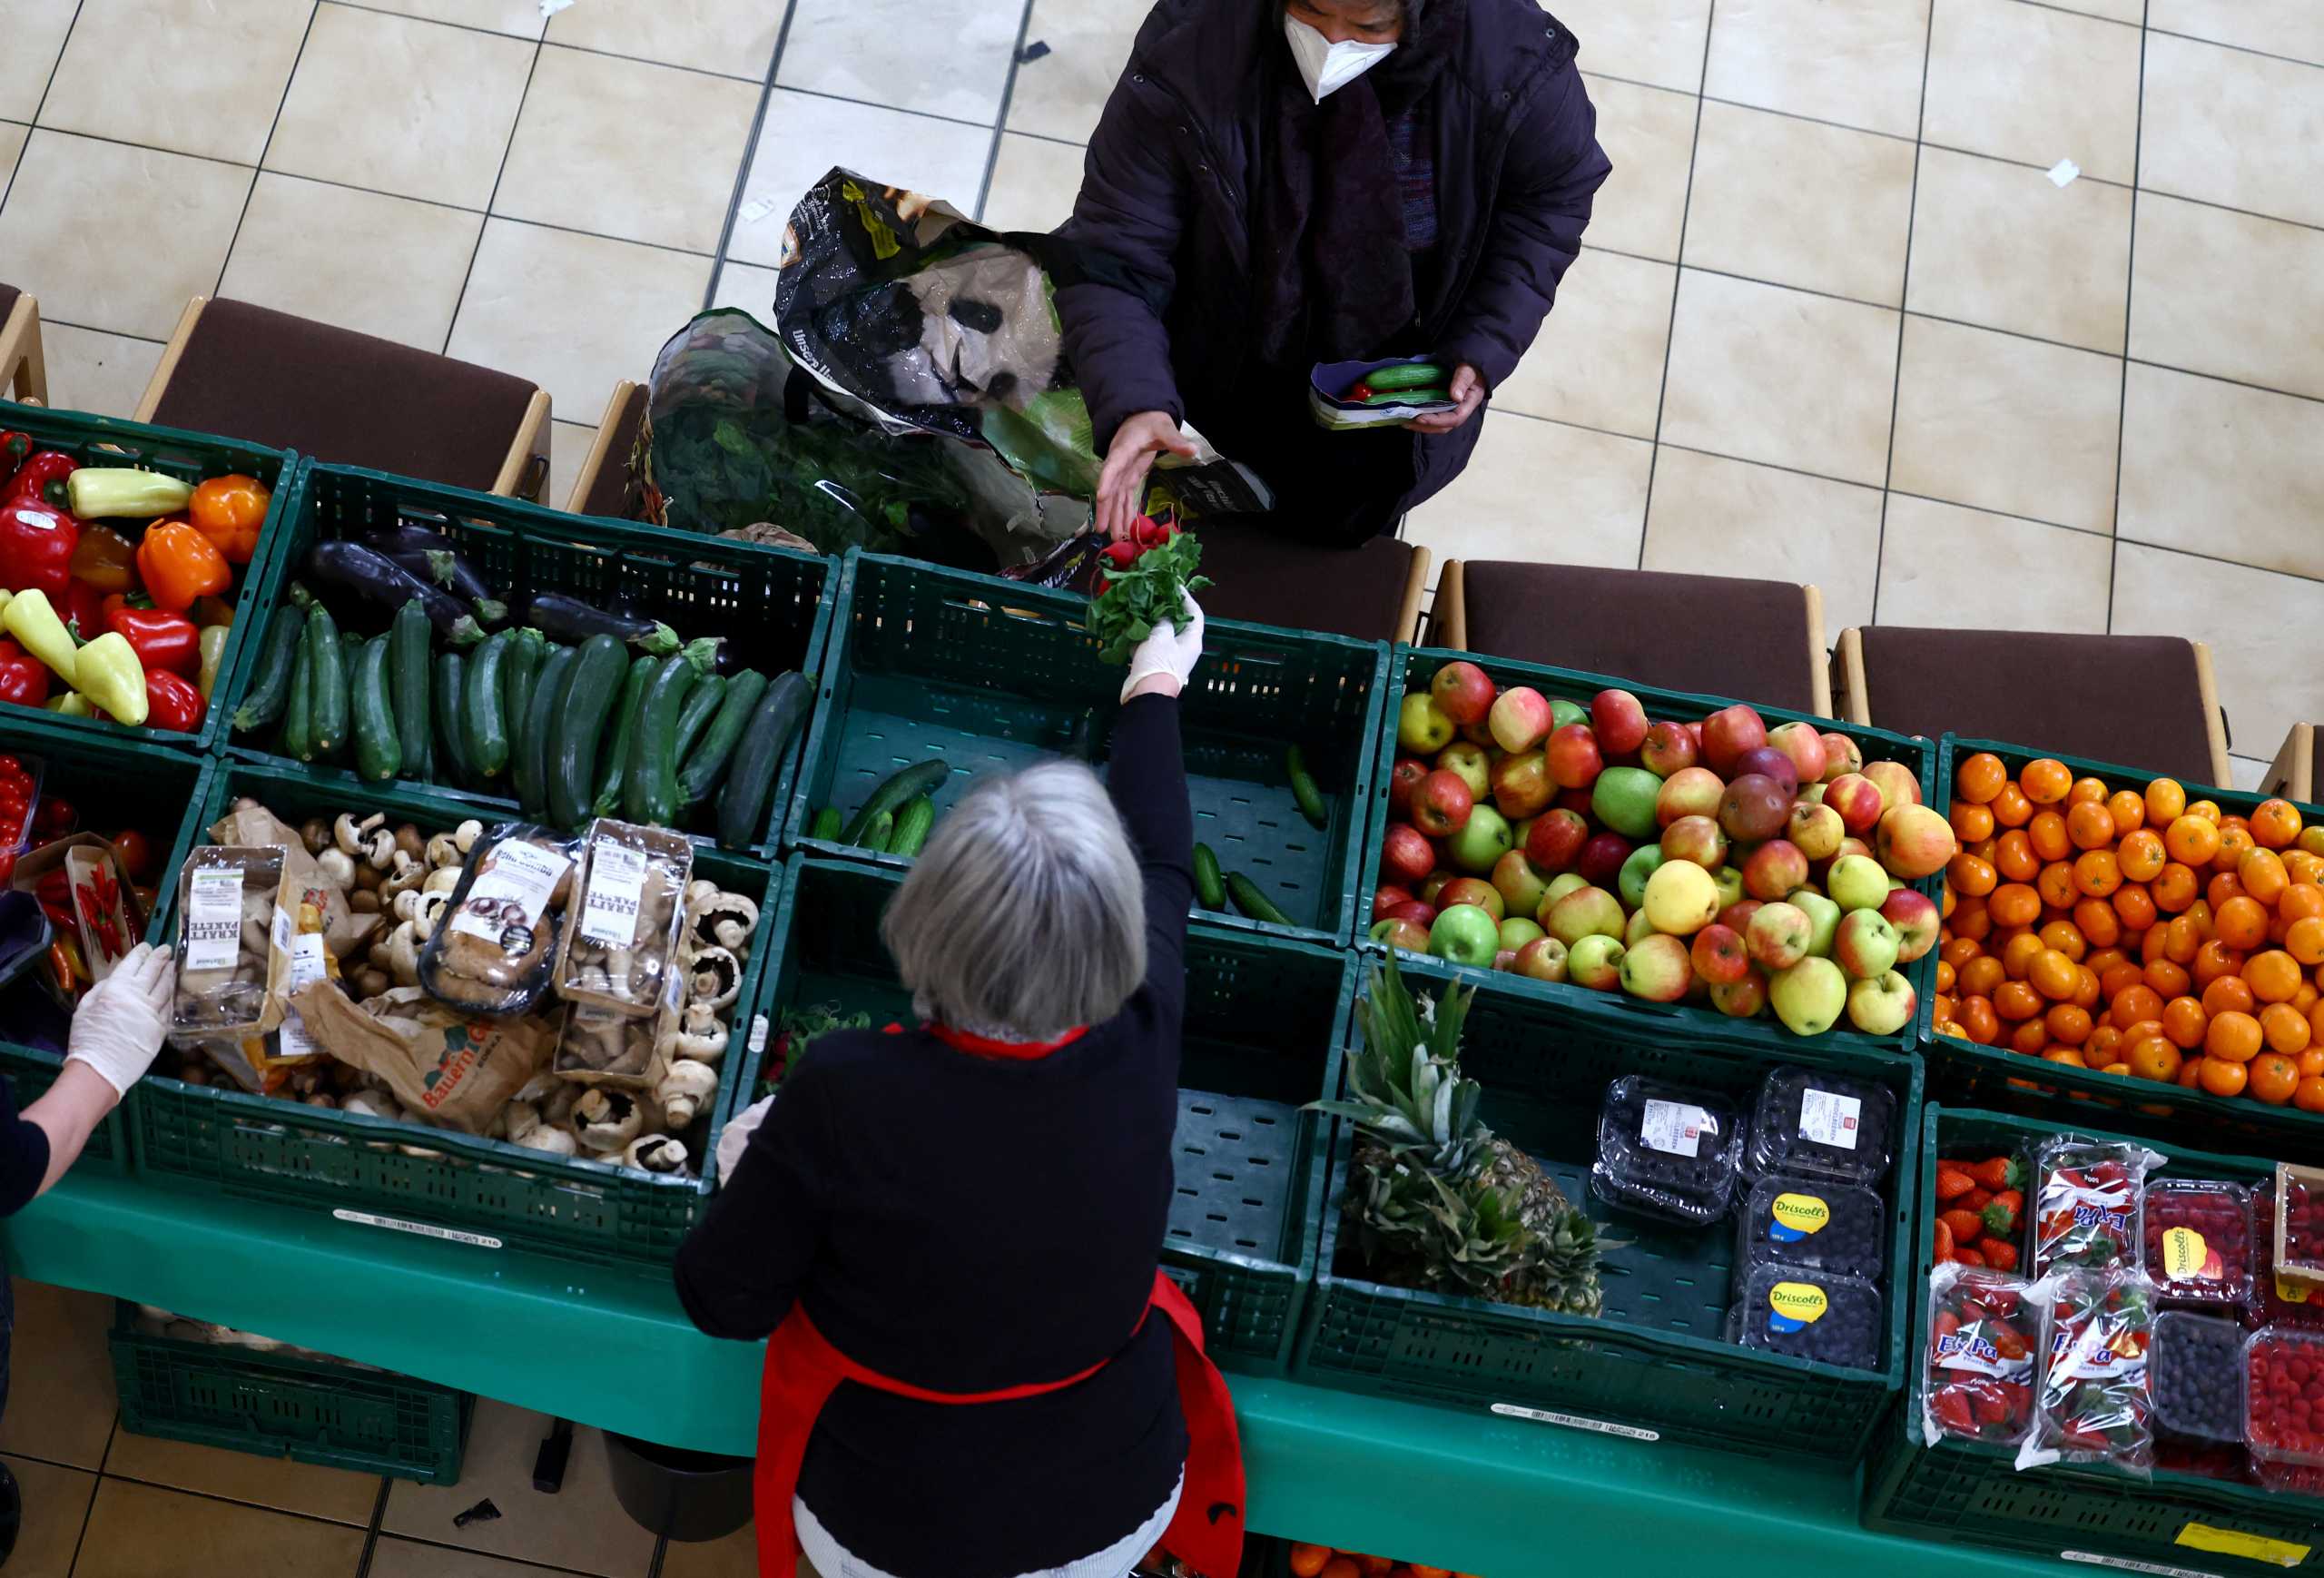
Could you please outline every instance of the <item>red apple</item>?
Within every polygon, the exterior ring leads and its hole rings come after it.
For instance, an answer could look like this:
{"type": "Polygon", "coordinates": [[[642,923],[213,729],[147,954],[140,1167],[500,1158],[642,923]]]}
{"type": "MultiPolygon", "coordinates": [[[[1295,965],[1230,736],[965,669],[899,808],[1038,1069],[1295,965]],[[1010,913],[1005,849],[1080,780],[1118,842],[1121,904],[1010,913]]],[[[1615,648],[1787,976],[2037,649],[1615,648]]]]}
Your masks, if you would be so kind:
{"type": "Polygon", "coordinates": [[[1826,732],[1819,736],[1826,752],[1825,767],[1820,778],[1827,784],[1844,774],[1861,772],[1864,764],[1861,749],[1850,736],[1835,732],[1826,732]]]}
{"type": "Polygon", "coordinates": [[[1720,912],[1717,919],[1717,923],[1728,927],[1741,935],[1748,936],[1751,917],[1762,905],[1762,901],[1746,898],[1729,904],[1720,912]]]}
{"type": "Polygon", "coordinates": [[[1492,680],[1478,666],[1464,660],[1455,660],[1441,666],[1431,682],[1431,692],[1444,714],[1459,725],[1485,721],[1498,691],[1492,680]]]}
{"type": "Polygon", "coordinates": [[[1385,918],[1399,906],[1413,902],[1413,896],[1408,889],[1393,883],[1384,883],[1376,889],[1370,917],[1375,922],[1385,918]]]}
{"type": "Polygon", "coordinates": [[[1391,920],[1401,920],[1423,928],[1433,924],[1438,912],[1435,906],[1416,900],[1397,907],[1381,919],[1391,920]]]}
{"type": "Polygon", "coordinates": [[[1718,775],[1706,767],[1691,766],[1681,768],[1665,779],[1656,796],[1656,814],[1658,822],[1665,827],[1688,815],[1717,816],[1726,786],[1718,775]]]}
{"type": "Polygon", "coordinates": [[[1872,762],[1863,769],[1864,775],[1878,788],[1883,797],[1884,810],[1893,810],[1899,806],[1919,804],[1921,801],[1920,784],[1913,773],[1902,764],[1891,761],[1872,762]]]}
{"type": "Polygon", "coordinates": [[[1860,774],[1849,774],[1827,783],[1822,804],[1838,812],[1847,833],[1860,836],[1876,826],[1885,808],[1881,791],[1869,779],[1860,774]]]}
{"type": "Polygon", "coordinates": [[[1392,823],[1384,834],[1381,867],[1382,876],[1388,883],[1412,891],[1427,879],[1437,863],[1436,851],[1426,836],[1411,824],[1392,823]]]}
{"type": "Polygon", "coordinates": [[[1489,880],[1505,902],[1504,916],[1531,917],[1537,913],[1546,893],[1547,881],[1521,849],[1512,849],[1496,862],[1489,880]]]}
{"type": "MultiPolygon", "coordinates": [[[[1728,785],[1720,804],[1719,824],[1732,841],[1750,844],[1776,836],[1785,825],[1792,796],[1778,784],[1763,774],[1750,774],[1737,777],[1728,785]]],[[[1426,794],[1427,785],[1423,784],[1422,794],[1426,794]]]]}
{"type": "Polygon", "coordinates": [[[1813,725],[1803,722],[1783,724],[1768,733],[1768,745],[1782,751],[1793,763],[1798,784],[1816,784],[1821,779],[1825,769],[1827,755],[1822,738],[1813,725]]]}
{"type": "Polygon", "coordinates": [[[1690,949],[1691,962],[1698,976],[1714,986],[1739,981],[1750,973],[1750,960],[1741,934],[1726,924],[1716,922],[1695,933],[1690,949]]]}
{"type": "Polygon", "coordinates": [[[1643,706],[1636,695],[1623,689],[1610,688],[1597,693],[1590,705],[1590,718],[1601,750],[1608,757],[1625,755],[1641,748],[1649,731],[1643,706]]]}
{"type": "Polygon", "coordinates": [[[1743,753],[1767,744],[1767,734],[1763,719],[1751,706],[1738,704],[1716,712],[1704,721],[1702,756],[1711,769],[1724,775],[1730,775],[1743,753]]]}
{"type": "Polygon", "coordinates": [[[1440,907],[1442,892],[1456,876],[1451,870],[1437,870],[1431,873],[1416,891],[1416,897],[1433,909],[1440,907]]]}
{"type": "Polygon", "coordinates": [[[1575,867],[1592,886],[1610,890],[1616,886],[1622,865],[1635,847],[1619,833],[1605,832],[1594,835],[1582,846],[1575,867]]]}
{"type": "Polygon", "coordinates": [[[1590,789],[1561,789],[1553,804],[1558,808],[1570,811],[1587,819],[1593,815],[1593,796],[1590,789]]]}
{"type": "Polygon", "coordinates": [[[1428,927],[1403,918],[1391,918],[1376,922],[1370,932],[1371,940],[1394,949],[1424,955],[1429,952],[1430,940],[1428,927]]]}
{"type": "Polygon", "coordinates": [[[1572,811],[1561,808],[1546,811],[1532,822],[1524,848],[1528,859],[1538,871],[1553,875],[1571,867],[1590,835],[1587,819],[1572,811]]]}
{"type": "Polygon", "coordinates": [[[1513,966],[1515,972],[1536,980],[1551,982],[1563,982],[1567,977],[1568,949],[1566,944],[1553,937],[1543,936],[1533,940],[1519,950],[1513,966]]]}
{"type": "Polygon", "coordinates": [[[1725,863],[1729,843],[1718,824],[1708,815],[1689,815],[1670,824],[1661,832],[1660,847],[1666,859],[1686,860],[1714,873],[1725,863]]]}
{"type": "Polygon", "coordinates": [[[1851,855],[1871,856],[1873,853],[1871,846],[1863,839],[1851,835],[1844,838],[1834,853],[1829,862],[1826,863],[1827,868],[1851,855]]]}
{"type": "Polygon", "coordinates": [[[1650,725],[1640,750],[1640,764],[1666,779],[1681,769],[1695,764],[1699,754],[1695,739],[1684,725],[1664,719],[1650,725]]]}
{"type": "Polygon", "coordinates": [[[1744,753],[1736,764],[1735,777],[1755,774],[1768,777],[1781,786],[1787,799],[1797,793],[1799,783],[1797,772],[1790,757],[1780,750],[1770,745],[1758,747],[1744,753]]]}
{"type": "Polygon", "coordinates": [[[1548,774],[1560,788],[1572,790],[1590,789],[1603,770],[1604,759],[1593,729],[1588,725],[1575,724],[1561,726],[1549,736],[1545,754],[1548,774]]]}
{"type": "Polygon", "coordinates": [[[1489,721],[1493,739],[1504,751],[1515,753],[1532,749],[1550,735],[1554,721],[1549,702],[1536,690],[1520,685],[1502,692],[1490,706],[1489,721]]]}
{"type": "Polygon", "coordinates": [[[1491,791],[1495,804],[1503,814],[1513,820],[1535,817],[1548,806],[1557,788],[1548,774],[1544,755],[1539,751],[1505,755],[1492,765],[1490,775],[1491,791]]]}
{"type": "Polygon", "coordinates": [[[1732,982],[1712,985],[1709,994],[1711,1001],[1720,1012],[1730,1017],[1744,1019],[1755,1017],[1764,1010],[1768,1001],[1768,979],[1755,971],[1732,982]]]}
{"type": "Polygon", "coordinates": [[[1743,878],[1746,891],[1755,899],[1768,902],[1783,900],[1789,893],[1809,880],[1809,861],[1797,846],[1783,838],[1772,838],[1753,851],[1743,865],[1743,878]]]}
{"type": "Polygon", "coordinates": [[[1431,772],[1417,787],[1413,797],[1412,821],[1421,833],[1432,837],[1448,837],[1466,825],[1473,810],[1474,799],[1469,785],[1460,774],[1451,769],[1440,768],[1431,772]]]}
{"type": "Polygon", "coordinates": [[[1502,895],[1490,882],[1475,877],[1460,877],[1447,883],[1439,894],[1436,902],[1441,911],[1462,904],[1475,905],[1491,914],[1496,925],[1506,917],[1506,907],[1502,895]]]}
{"type": "Polygon", "coordinates": [[[1390,787],[1391,815],[1401,818],[1408,817],[1414,789],[1432,769],[1427,763],[1416,757],[1399,757],[1393,765],[1390,787]]]}
{"type": "Polygon", "coordinates": [[[1513,971],[1517,951],[1504,948],[1496,952],[1492,967],[1495,971],[1509,972],[1513,971]]]}
{"type": "Polygon", "coordinates": [[[1488,748],[1499,749],[1487,719],[1456,725],[1457,737],[1471,744],[1488,748]]]}
{"type": "Polygon", "coordinates": [[[1746,935],[1747,945],[1755,962],[1771,971],[1786,968],[1807,956],[1813,937],[1813,924],[1807,913],[1798,906],[1786,902],[1764,903],[1753,915],[1746,935]]]}
{"type": "Polygon", "coordinates": [[[1909,962],[1918,960],[1935,947],[1940,936],[1941,921],[1937,904],[1922,893],[1909,887],[1892,890],[1879,911],[1896,931],[1900,940],[1899,962],[1909,962]]]}

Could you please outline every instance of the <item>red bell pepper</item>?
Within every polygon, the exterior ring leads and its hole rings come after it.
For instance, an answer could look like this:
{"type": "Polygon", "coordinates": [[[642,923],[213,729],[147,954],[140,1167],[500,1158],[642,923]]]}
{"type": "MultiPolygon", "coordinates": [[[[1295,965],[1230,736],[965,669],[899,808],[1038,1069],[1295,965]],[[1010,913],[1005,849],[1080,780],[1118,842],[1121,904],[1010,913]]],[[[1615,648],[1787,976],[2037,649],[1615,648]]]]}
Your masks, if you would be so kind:
{"type": "Polygon", "coordinates": [[[148,725],[160,729],[191,734],[199,727],[206,710],[206,701],[195,685],[174,673],[149,668],[143,676],[149,706],[148,725]]]}
{"type": "Polygon", "coordinates": [[[77,641],[86,643],[104,632],[107,626],[104,610],[105,594],[89,582],[75,577],[69,581],[58,611],[77,641]]]}
{"type": "Polygon", "coordinates": [[[139,609],[124,606],[113,610],[107,617],[107,627],[125,638],[149,675],[160,669],[190,677],[199,667],[199,629],[186,616],[160,609],[139,609]]]}
{"type": "Polygon", "coordinates": [[[80,538],[79,524],[68,512],[19,493],[0,504],[0,587],[15,593],[38,588],[54,602],[63,602],[70,581],[70,566],[80,538]]]}
{"type": "Polygon", "coordinates": [[[0,640],[0,703],[35,707],[42,705],[48,699],[49,672],[44,664],[27,654],[14,641],[0,640]]]}
{"type": "Polygon", "coordinates": [[[27,458],[10,478],[7,493],[8,499],[30,498],[61,510],[69,509],[69,500],[64,479],[80,466],[71,456],[58,450],[37,451],[27,458]]]}

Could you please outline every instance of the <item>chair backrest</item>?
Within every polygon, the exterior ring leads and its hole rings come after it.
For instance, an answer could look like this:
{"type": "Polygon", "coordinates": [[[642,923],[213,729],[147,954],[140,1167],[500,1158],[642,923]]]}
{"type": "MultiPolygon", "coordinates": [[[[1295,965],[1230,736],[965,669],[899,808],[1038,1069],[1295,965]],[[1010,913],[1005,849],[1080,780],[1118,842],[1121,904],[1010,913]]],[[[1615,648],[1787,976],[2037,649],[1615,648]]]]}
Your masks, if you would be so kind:
{"type": "Polygon", "coordinates": [[[2324,732],[2309,723],[2294,724],[2259,788],[2262,794],[2281,795],[2299,802],[2314,804],[2318,783],[2324,780],[2324,732]]]}
{"type": "Polygon", "coordinates": [[[649,407],[647,387],[626,380],[615,384],[590,449],[574,479],[564,507],[568,512],[620,518],[625,515],[629,458],[649,407]]]}
{"type": "Polygon", "coordinates": [[[1420,606],[1432,558],[1427,549],[1388,537],[1376,537],[1352,549],[1319,547],[1246,522],[1219,519],[1195,525],[1203,547],[1201,571],[1216,584],[1200,597],[1206,616],[1312,630],[1364,640],[1410,641],[1416,638],[1420,606]]]}
{"type": "Polygon", "coordinates": [[[15,287],[0,281],[0,397],[46,404],[49,400],[36,300],[15,287]]]}

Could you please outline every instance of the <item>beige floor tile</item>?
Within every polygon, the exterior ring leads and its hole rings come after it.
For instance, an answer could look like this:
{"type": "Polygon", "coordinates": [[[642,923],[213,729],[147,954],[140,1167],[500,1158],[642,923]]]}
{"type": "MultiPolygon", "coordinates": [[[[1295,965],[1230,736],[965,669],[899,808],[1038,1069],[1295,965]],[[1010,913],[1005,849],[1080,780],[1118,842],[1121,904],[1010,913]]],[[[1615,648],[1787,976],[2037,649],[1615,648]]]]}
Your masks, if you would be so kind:
{"type": "Polygon", "coordinates": [[[699,311],[709,281],[711,260],[670,251],[494,219],[487,222],[448,349],[450,355],[536,380],[549,390],[556,409],[591,417],[601,410],[610,387],[621,378],[644,378],[661,345],[699,311]]]}
{"type": "Polygon", "coordinates": [[[990,125],[998,120],[1020,18],[1018,9],[980,0],[793,0],[789,33],[776,73],[781,86],[990,125]]]}
{"type": "Polygon", "coordinates": [[[596,429],[587,424],[558,420],[553,423],[551,478],[545,500],[559,509],[564,508],[571,495],[573,484],[593,444],[596,429]]]}
{"type": "Polygon", "coordinates": [[[1919,114],[1929,0],[1880,0],[1875,4],[1828,4],[1827,0],[1723,0],[1715,14],[1706,91],[1711,96],[1901,136],[1914,136],[1919,114]]]}
{"type": "Polygon", "coordinates": [[[213,158],[257,163],[313,9],[311,0],[240,0],[224,7],[205,0],[84,0],[40,119],[43,125],[213,158]]]}
{"type": "Polygon", "coordinates": [[[778,271],[728,260],[722,266],[711,301],[714,307],[738,307],[772,327],[778,271]]]}
{"type": "Polygon", "coordinates": [[[1661,431],[1664,440],[1695,449],[1876,486],[1886,474],[1897,339],[1896,312],[1689,270],[1681,273],[1661,431]]]}
{"type": "Polygon", "coordinates": [[[783,233],[800,197],[835,167],[941,199],[964,214],[975,212],[994,134],[988,131],[900,111],[776,89],[769,99],[727,255],[767,266],[780,263],[783,233]]]}
{"type": "Polygon", "coordinates": [[[1693,95],[1642,86],[1608,77],[1588,77],[1585,82],[1597,113],[1597,135],[1613,164],[1613,173],[1596,195],[1587,236],[1590,245],[1670,261],[1677,261],[1688,203],[1688,181],[1693,157],[1698,100],[1693,95]]]}
{"type": "Polygon", "coordinates": [[[1128,62],[1135,35],[1152,8],[1142,0],[1035,0],[1026,29],[1027,41],[1047,43],[1048,55],[1020,64],[1009,98],[1007,124],[1012,130],[1078,143],[1087,142],[1128,62]]]}
{"type": "Polygon", "coordinates": [[[0,34],[5,36],[8,47],[0,50],[0,117],[30,122],[48,85],[78,9],[78,0],[0,0],[0,34]]]}
{"type": "Polygon", "coordinates": [[[1931,147],[1922,150],[1915,202],[1914,248],[1907,306],[1911,310],[2120,354],[2125,343],[2132,195],[2127,188],[2083,179],[2060,189],[2038,169],[1931,147]]]}
{"type": "Polygon", "coordinates": [[[2043,0],[2062,9],[2133,25],[2143,25],[2147,0],[2043,0]]]}
{"type": "Polygon", "coordinates": [[[1413,514],[1406,537],[1430,548],[1440,567],[1447,558],[1531,560],[1616,567],[1635,567],[1643,528],[1652,445],[1508,413],[1490,413],[1476,454],[1462,477],[1413,514]]]}
{"type": "Polygon", "coordinates": [[[755,1528],[753,1524],[720,1541],[707,1543],[671,1543],[666,1546],[661,1571],[663,1578],[758,1578],[755,1528]]]}
{"type": "Polygon", "coordinates": [[[2309,0],[2149,0],[2149,25],[2155,30],[2177,33],[2324,64],[2324,8],[2309,0]]]}
{"type": "Polygon", "coordinates": [[[2147,193],[2139,202],[2132,303],[2131,354],[2138,359],[2317,398],[2324,395],[2324,232],[2147,193]]]}
{"type": "Polygon", "coordinates": [[[265,172],[259,174],[218,293],[438,352],[442,350],[484,219],[470,212],[265,172]]]}
{"type": "Polygon", "coordinates": [[[1875,574],[1880,557],[1882,491],[1664,446],[1658,450],[1641,568],[1817,583],[1822,594],[1827,631],[1872,622],[1875,574]]]}
{"type": "Polygon", "coordinates": [[[107,1475],[367,1527],[382,1484],[379,1476],[123,1432],[117,1432],[104,1464],[107,1475]]]}
{"type": "Polygon", "coordinates": [[[97,1484],[96,1474],[19,1457],[10,1457],[6,1463],[22,1487],[23,1527],[6,1567],[11,1578],[68,1578],[97,1484]]]}
{"type": "Polygon", "coordinates": [[[363,1530],[108,1478],[100,1483],[74,1578],[353,1578],[366,1541],[363,1530]]]}
{"type": "Polygon", "coordinates": [[[383,1537],[376,1547],[369,1571],[369,1578],[554,1578],[557,1569],[409,1541],[383,1537]]]}
{"type": "Polygon", "coordinates": [[[757,0],[591,0],[559,12],[552,20],[546,35],[548,43],[602,50],[619,55],[763,82],[772,61],[784,8],[757,0]]]}
{"type": "Polygon", "coordinates": [[[1894,493],[1889,495],[1880,559],[1878,619],[1883,624],[1916,627],[1961,627],[2094,633],[2106,631],[2112,543],[2102,537],[1894,493]],[[1965,600],[1965,567],[1974,567],[1975,594],[1965,600]]]}
{"type": "Polygon", "coordinates": [[[1906,321],[1897,399],[1893,487],[1901,491],[2095,531],[2112,530],[2122,372],[2121,360],[1914,316],[1906,321]]]}
{"type": "Polygon", "coordinates": [[[1013,133],[1003,133],[984,205],[982,222],[993,229],[1049,232],[1070,216],[1081,183],[1085,150],[1079,146],[1013,133]]]}
{"type": "Polygon", "coordinates": [[[453,24],[532,39],[542,36],[544,25],[538,0],[360,0],[369,8],[417,18],[453,24]]]}
{"type": "Polygon", "coordinates": [[[161,342],[107,333],[45,321],[41,325],[52,406],[118,417],[132,417],[165,347],[161,342]]]}
{"type": "Polygon", "coordinates": [[[593,1429],[576,1430],[561,1494],[544,1497],[531,1488],[532,1465],[549,1422],[542,1415],[487,1400],[478,1401],[460,1483],[451,1487],[398,1482],[391,1489],[382,1530],[493,1554],[527,1559],[591,1573],[640,1578],[651,1556],[655,1538],[624,1514],[612,1494],[603,1435],[593,1429]],[[488,1495],[504,1515],[456,1529],[452,1517],[488,1495]]]}
{"type": "Polygon", "coordinates": [[[1590,71],[1695,94],[1700,90],[1711,0],[1562,0],[1556,14],[1573,33],[1581,44],[1578,64],[1590,71]]]}
{"type": "Polygon", "coordinates": [[[2310,224],[2324,224],[2324,180],[2320,180],[2316,151],[2324,143],[2324,66],[2296,64],[2221,46],[2158,35],[2150,41],[2146,57],[2139,181],[2144,187],[2310,224]]]}
{"type": "Polygon", "coordinates": [[[246,168],[39,129],[28,139],[0,219],[0,257],[10,282],[39,298],[43,317],[113,331],[166,340],[190,295],[211,291],[219,277],[253,173],[246,168]],[[137,213],[141,233],[155,244],[123,245],[120,215],[137,213]]]}
{"type": "Polygon", "coordinates": [[[1914,193],[1914,144],[1901,140],[1715,102],[1705,102],[1686,232],[1687,264],[1889,306],[1901,305],[1914,193]]]}
{"type": "Polygon", "coordinates": [[[0,189],[4,189],[7,180],[12,178],[23,148],[33,128],[20,123],[0,121],[0,189]]]}
{"type": "Polygon", "coordinates": [[[480,210],[487,202],[524,94],[536,47],[516,39],[326,3],[318,10],[264,162],[266,168],[480,210]]]}
{"type": "Polygon", "coordinates": [[[2127,543],[2119,544],[2114,584],[2112,629],[2118,633],[2183,636],[2208,641],[2235,740],[2246,748],[2274,749],[2295,722],[2324,719],[2324,622],[2314,616],[2321,589],[2317,582],[2127,543]]]}
{"type": "Polygon", "coordinates": [[[91,1470],[101,1467],[117,1406],[108,1336],[113,1320],[114,1300],[104,1296],[60,1288],[15,1277],[12,1378],[8,1409],[0,1421],[0,1451],[91,1470]]]}
{"type": "Polygon", "coordinates": [[[2138,123],[2140,33],[2134,29],[2017,0],[1935,0],[1922,135],[1929,143],[2049,167],[2062,159],[2073,159],[2087,175],[2124,183],[2133,180],[2138,123]]]}
{"type": "Polygon", "coordinates": [[[2130,367],[2125,409],[2119,536],[2324,580],[2324,404],[2135,363],[2130,367]]]}
{"type": "Polygon", "coordinates": [[[1586,249],[1559,288],[1556,304],[1522,363],[1494,396],[1496,407],[1509,412],[1579,424],[1648,439],[1654,436],[1677,271],[1672,265],[1586,249]]]}
{"type": "Polygon", "coordinates": [[[2271,770],[2272,762],[2230,754],[2232,783],[2230,786],[2246,793],[2255,793],[2271,770]]]}
{"type": "Polygon", "coordinates": [[[734,174],[748,143],[761,90],[752,84],[551,44],[541,49],[493,202],[497,214],[694,251],[714,251],[734,192],[734,174]]]}

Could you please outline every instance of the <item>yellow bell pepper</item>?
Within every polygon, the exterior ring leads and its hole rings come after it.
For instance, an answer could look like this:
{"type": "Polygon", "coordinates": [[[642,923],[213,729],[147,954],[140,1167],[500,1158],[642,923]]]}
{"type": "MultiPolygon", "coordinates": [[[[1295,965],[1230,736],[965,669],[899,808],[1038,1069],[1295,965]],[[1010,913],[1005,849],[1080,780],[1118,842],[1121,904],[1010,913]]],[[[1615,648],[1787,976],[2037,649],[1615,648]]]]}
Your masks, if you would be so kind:
{"type": "Polygon", "coordinates": [[[31,589],[15,594],[0,615],[0,626],[74,690],[80,689],[78,665],[79,654],[73,637],[42,590],[31,589]]]}
{"type": "Polygon", "coordinates": [[[133,726],[143,725],[148,717],[149,702],[143,663],[126,639],[117,632],[109,632],[81,648],[76,656],[78,675],[73,687],[119,722],[133,726]]]}

